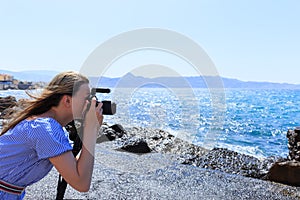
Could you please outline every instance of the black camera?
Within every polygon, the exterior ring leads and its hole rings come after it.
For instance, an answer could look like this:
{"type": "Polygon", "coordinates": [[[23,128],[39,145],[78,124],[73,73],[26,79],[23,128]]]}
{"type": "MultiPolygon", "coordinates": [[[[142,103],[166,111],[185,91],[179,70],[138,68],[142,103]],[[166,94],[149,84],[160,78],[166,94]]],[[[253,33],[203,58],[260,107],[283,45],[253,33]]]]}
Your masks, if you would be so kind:
{"type": "MultiPolygon", "coordinates": [[[[116,103],[106,100],[100,102],[104,103],[103,104],[102,108],[103,110],[103,115],[114,115],[116,112],[116,103]]],[[[92,88],[91,91],[90,100],[92,97],[96,97],[96,93],[110,93],[110,89],[106,88],[92,88]]],[[[96,107],[99,103],[99,102],[98,100],[96,103],[96,107]]]]}

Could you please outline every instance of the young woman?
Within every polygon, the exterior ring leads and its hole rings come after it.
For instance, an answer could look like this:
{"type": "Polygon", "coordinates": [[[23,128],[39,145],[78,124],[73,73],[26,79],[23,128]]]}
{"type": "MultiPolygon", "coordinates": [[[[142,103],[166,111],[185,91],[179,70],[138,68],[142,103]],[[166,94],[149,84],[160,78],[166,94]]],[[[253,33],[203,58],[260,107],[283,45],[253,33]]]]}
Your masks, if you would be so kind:
{"type": "Polygon", "coordinates": [[[3,127],[0,138],[0,199],[23,199],[25,192],[25,187],[38,181],[44,177],[54,166],[67,182],[78,191],[85,192],[89,190],[90,186],[94,162],[94,152],[97,134],[102,123],[103,119],[101,102],[96,108],[96,99],[87,100],[90,94],[89,82],[87,78],[79,73],[71,72],[64,72],[55,76],[46,88],[42,91],[41,95],[36,97],[30,94],[31,98],[26,104],[25,108],[15,113],[8,124],[3,127]],[[63,127],[73,120],[73,119],[84,118],[84,123],[83,136],[82,140],[83,144],[81,152],[77,158],[73,158],[72,147],[69,142],[68,134],[63,127]]]}

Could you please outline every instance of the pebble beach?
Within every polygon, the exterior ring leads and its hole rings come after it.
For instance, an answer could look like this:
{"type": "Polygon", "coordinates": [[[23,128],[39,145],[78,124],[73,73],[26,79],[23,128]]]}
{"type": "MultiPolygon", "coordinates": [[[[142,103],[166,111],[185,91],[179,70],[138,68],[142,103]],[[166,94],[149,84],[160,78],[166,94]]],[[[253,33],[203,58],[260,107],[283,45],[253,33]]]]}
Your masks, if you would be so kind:
{"type": "MultiPolygon", "coordinates": [[[[223,199],[281,199],[300,199],[300,188],[257,178],[249,177],[239,173],[238,170],[226,172],[221,169],[213,169],[206,167],[197,166],[193,164],[183,164],[190,158],[192,153],[200,158],[209,154],[212,150],[206,150],[187,143],[177,138],[168,137],[168,133],[161,130],[156,130],[140,128],[134,128],[130,130],[126,130],[126,134],[111,141],[102,139],[96,146],[95,161],[92,184],[89,192],[85,193],[81,193],[68,186],[65,195],[65,199],[223,199]],[[132,142],[135,143],[138,141],[145,141],[150,149],[151,153],[134,153],[123,150],[125,145],[132,142]]],[[[58,176],[57,170],[53,169],[44,179],[39,182],[34,184],[26,189],[26,199],[55,199],[58,176]]],[[[245,160],[245,155],[240,155],[235,158],[245,160]]],[[[106,137],[102,133],[101,137],[106,137]]],[[[108,127],[105,132],[109,131],[108,127]]],[[[233,166],[226,166],[230,168],[233,166]]]]}

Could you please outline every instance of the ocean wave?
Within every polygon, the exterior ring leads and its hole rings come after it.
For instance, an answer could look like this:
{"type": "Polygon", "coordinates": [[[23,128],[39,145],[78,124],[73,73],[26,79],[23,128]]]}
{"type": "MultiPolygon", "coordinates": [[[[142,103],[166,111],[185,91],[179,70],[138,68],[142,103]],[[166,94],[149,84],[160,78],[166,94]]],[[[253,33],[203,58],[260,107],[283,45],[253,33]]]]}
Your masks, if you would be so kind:
{"type": "MultiPolygon", "coordinates": [[[[194,89],[192,94],[181,89],[178,93],[173,90],[161,88],[142,88],[134,90],[129,90],[125,89],[118,93],[113,90],[111,94],[104,96],[100,94],[98,99],[111,99],[117,103],[117,111],[116,115],[110,116],[105,116],[105,121],[112,124],[117,123],[121,124],[125,127],[139,126],[155,128],[167,130],[176,135],[180,135],[188,140],[200,145],[209,146],[204,142],[211,141],[213,145],[231,149],[243,153],[253,155],[257,157],[276,156],[286,156],[288,151],[287,146],[286,132],[299,126],[300,113],[299,109],[300,105],[300,90],[228,90],[224,91],[226,97],[224,106],[226,109],[223,114],[215,112],[212,98],[209,92],[205,89],[194,89]]],[[[18,99],[27,97],[25,91],[12,90],[8,91],[0,91],[0,96],[4,96],[13,95],[18,99]]]]}

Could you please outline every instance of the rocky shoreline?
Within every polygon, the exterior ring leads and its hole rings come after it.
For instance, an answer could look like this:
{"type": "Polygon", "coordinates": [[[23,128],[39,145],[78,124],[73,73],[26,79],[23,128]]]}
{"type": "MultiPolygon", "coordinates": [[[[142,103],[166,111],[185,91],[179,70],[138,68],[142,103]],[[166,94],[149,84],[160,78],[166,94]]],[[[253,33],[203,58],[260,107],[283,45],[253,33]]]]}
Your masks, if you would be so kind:
{"type": "MultiPolygon", "coordinates": [[[[93,179],[90,191],[86,193],[79,193],[69,186],[65,194],[65,199],[300,199],[299,177],[300,167],[299,161],[300,143],[300,135],[297,130],[289,130],[287,134],[289,145],[290,154],[288,158],[269,157],[264,159],[260,159],[221,148],[216,148],[209,150],[195,145],[172,135],[164,130],[136,127],[124,128],[118,124],[113,125],[103,124],[97,141],[93,179]],[[289,177],[286,173],[291,173],[295,182],[285,179],[289,177]]],[[[55,199],[58,176],[58,172],[54,169],[44,179],[26,189],[27,193],[25,199],[55,199]]],[[[16,102],[12,98],[12,107],[16,102]]],[[[5,113],[5,108],[0,112],[5,113]]]]}
{"type": "Polygon", "coordinates": [[[257,178],[265,180],[268,178],[266,176],[272,165],[279,160],[284,160],[283,158],[275,157],[271,157],[261,160],[251,156],[242,154],[223,148],[213,148],[211,151],[183,140],[174,136],[163,130],[137,127],[132,127],[125,131],[121,125],[115,125],[111,127],[104,125],[103,128],[103,134],[98,140],[98,142],[113,140],[114,148],[117,149],[127,151],[134,153],[154,153],[170,154],[174,155],[180,164],[191,165],[202,168],[216,170],[227,173],[241,175],[248,177],[257,178]],[[113,130],[117,127],[117,131],[113,130]],[[118,130],[122,131],[117,132],[118,130]]]}
{"type": "MultiPolygon", "coordinates": [[[[69,186],[65,194],[65,199],[273,199],[300,199],[300,188],[286,185],[269,181],[263,179],[276,159],[271,159],[259,160],[255,158],[224,149],[217,149],[207,150],[184,141],[171,135],[167,132],[162,130],[146,128],[134,127],[126,129],[119,125],[109,126],[104,124],[102,132],[99,136],[96,149],[95,166],[92,184],[90,191],[86,193],[80,193],[76,191],[69,186]]],[[[49,175],[41,181],[27,188],[27,194],[26,199],[51,199],[55,198],[58,175],[54,168],[49,175]]]]}

